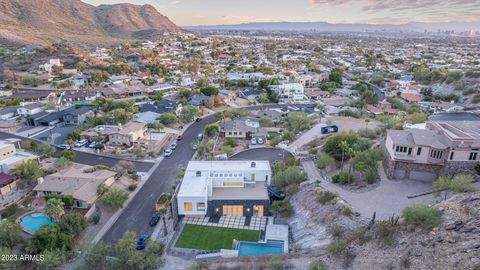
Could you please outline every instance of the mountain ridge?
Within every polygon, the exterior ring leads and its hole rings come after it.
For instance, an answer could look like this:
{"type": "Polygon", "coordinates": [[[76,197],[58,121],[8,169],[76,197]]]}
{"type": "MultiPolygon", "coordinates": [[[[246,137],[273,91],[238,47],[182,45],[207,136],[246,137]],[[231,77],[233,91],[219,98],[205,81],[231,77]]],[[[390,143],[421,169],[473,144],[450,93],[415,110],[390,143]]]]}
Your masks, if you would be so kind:
{"type": "Polygon", "coordinates": [[[22,43],[43,45],[51,43],[65,41],[69,42],[97,44],[106,43],[113,43],[128,39],[136,39],[138,33],[147,38],[162,34],[166,32],[173,33],[184,32],[167,17],[161,14],[151,5],[118,4],[94,6],[79,0],[0,0],[0,40],[12,43],[22,43]]]}

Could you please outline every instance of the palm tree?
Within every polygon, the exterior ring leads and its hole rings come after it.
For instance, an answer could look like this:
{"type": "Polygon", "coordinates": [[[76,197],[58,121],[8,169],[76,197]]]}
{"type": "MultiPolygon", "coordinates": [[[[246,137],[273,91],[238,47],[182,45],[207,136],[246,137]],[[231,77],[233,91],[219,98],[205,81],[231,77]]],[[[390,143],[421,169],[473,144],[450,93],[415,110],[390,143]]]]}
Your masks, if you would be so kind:
{"type": "Polygon", "coordinates": [[[345,157],[345,153],[350,146],[348,142],[346,141],[341,141],[339,146],[342,151],[341,168],[341,172],[343,172],[343,169],[345,157]]]}
{"type": "Polygon", "coordinates": [[[65,214],[64,203],[61,199],[55,198],[51,198],[46,202],[45,209],[45,213],[50,219],[55,218],[57,222],[58,222],[61,216],[65,214]]]}
{"type": "Polygon", "coordinates": [[[158,215],[162,218],[163,224],[163,226],[164,236],[168,235],[167,234],[167,230],[166,221],[165,217],[167,213],[167,209],[166,208],[162,208],[158,210],[158,215]]]}

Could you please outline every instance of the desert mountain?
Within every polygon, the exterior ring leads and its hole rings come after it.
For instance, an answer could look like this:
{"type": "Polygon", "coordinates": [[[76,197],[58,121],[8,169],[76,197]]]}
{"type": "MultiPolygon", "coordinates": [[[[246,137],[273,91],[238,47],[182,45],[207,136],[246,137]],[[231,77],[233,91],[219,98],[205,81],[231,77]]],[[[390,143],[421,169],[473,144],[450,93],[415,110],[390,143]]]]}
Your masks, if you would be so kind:
{"type": "Polygon", "coordinates": [[[152,5],[144,5],[140,6],[129,4],[101,5],[97,7],[78,0],[0,0],[0,42],[43,44],[65,41],[94,44],[116,42],[123,39],[146,38],[153,38],[157,35],[167,32],[179,32],[183,31],[167,18],[161,14],[152,5]]]}

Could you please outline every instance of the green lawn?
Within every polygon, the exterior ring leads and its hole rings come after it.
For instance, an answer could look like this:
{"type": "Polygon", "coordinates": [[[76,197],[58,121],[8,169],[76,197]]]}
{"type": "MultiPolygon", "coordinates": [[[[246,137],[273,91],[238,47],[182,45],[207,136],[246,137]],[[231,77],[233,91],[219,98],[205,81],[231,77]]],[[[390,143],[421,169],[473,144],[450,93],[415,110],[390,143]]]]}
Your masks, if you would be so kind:
{"type": "Polygon", "coordinates": [[[218,227],[204,226],[198,225],[186,224],[175,245],[176,247],[185,248],[206,250],[227,249],[232,249],[233,239],[245,241],[258,241],[258,231],[218,227]]]}

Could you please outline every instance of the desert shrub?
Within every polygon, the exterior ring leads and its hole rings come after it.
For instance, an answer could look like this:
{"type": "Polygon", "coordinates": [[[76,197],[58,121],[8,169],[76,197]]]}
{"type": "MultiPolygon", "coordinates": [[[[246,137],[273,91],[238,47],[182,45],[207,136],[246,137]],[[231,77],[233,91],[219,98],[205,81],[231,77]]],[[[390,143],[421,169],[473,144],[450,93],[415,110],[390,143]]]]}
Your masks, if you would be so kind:
{"type": "Polygon", "coordinates": [[[332,182],[335,183],[342,184],[340,185],[345,185],[352,181],[354,178],[354,176],[353,175],[346,172],[342,172],[338,174],[333,176],[332,178],[332,182]]]}
{"type": "Polygon", "coordinates": [[[325,270],[327,269],[325,264],[323,260],[319,259],[314,259],[309,265],[309,270],[325,270]]]}
{"type": "Polygon", "coordinates": [[[237,139],[233,138],[225,138],[224,145],[225,146],[231,146],[229,147],[235,148],[238,144],[238,143],[237,139]]]}
{"type": "Polygon", "coordinates": [[[337,196],[336,193],[329,191],[323,191],[319,194],[318,198],[318,202],[322,204],[325,204],[331,201],[337,196]]]}
{"type": "Polygon", "coordinates": [[[340,226],[335,224],[331,224],[333,225],[329,226],[328,231],[334,238],[338,238],[342,236],[344,232],[343,228],[340,226]]]}
{"type": "Polygon", "coordinates": [[[395,229],[395,225],[392,224],[386,221],[383,221],[378,224],[377,230],[379,239],[380,240],[386,245],[389,246],[393,246],[395,243],[395,234],[396,230],[395,229]]]}
{"type": "Polygon", "coordinates": [[[278,270],[283,269],[284,263],[282,258],[278,256],[275,256],[271,258],[269,262],[269,267],[274,270],[278,270]]]}
{"type": "Polygon", "coordinates": [[[280,187],[284,187],[287,186],[291,184],[298,184],[304,181],[306,181],[307,177],[305,173],[300,169],[297,167],[289,167],[284,170],[276,173],[274,177],[275,186],[276,185],[280,187]]]}
{"type": "Polygon", "coordinates": [[[428,207],[424,205],[413,205],[415,206],[406,207],[402,212],[402,216],[406,223],[422,227],[426,229],[430,229],[438,225],[441,221],[441,215],[439,211],[433,208],[428,207]]]}
{"type": "Polygon", "coordinates": [[[346,240],[342,239],[335,239],[337,240],[333,240],[329,245],[327,249],[330,254],[334,255],[338,255],[344,252],[347,247],[348,244],[346,240]]]}
{"type": "Polygon", "coordinates": [[[130,191],[134,191],[138,186],[138,184],[136,183],[132,183],[134,184],[130,184],[128,187],[128,188],[130,191]]]}
{"type": "Polygon", "coordinates": [[[361,137],[363,137],[371,139],[375,139],[377,135],[377,132],[373,129],[364,128],[357,131],[357,134],[361,137]]]}
{"type": "Polygon", "coordinates": [[[334,158],[325,153],[321,153],[320,157],[316,163],[316,164],[319,169],[325,169],[330,166],[334,164],[335,162],[334,158]]]}
{"type": "Polygon", "coordinates": [[[290,217],[293,213],[293,208],[289,202],[285,200],[281,201],[274,201],[271,206],[270,210],[274,213],[277,213],[284,217],[290,217]]]}

